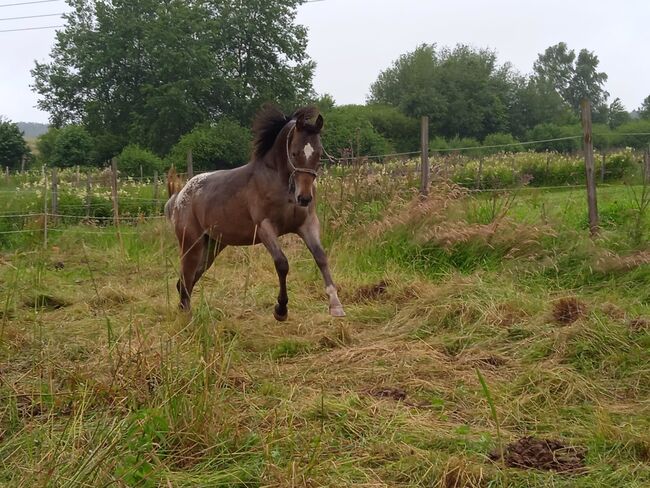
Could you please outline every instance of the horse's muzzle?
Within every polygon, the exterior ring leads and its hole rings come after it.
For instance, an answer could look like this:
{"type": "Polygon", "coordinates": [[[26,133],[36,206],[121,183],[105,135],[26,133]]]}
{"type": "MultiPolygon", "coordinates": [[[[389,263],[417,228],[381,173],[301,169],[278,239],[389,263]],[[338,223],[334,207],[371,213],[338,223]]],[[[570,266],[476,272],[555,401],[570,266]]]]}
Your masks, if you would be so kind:
{"type": "Polygon", "coordinates": [[[307,207],[311,202],[312,201],[312,197],[310,196],[298,196],[297,199],[298,204],[303,207],[307,207]]]}

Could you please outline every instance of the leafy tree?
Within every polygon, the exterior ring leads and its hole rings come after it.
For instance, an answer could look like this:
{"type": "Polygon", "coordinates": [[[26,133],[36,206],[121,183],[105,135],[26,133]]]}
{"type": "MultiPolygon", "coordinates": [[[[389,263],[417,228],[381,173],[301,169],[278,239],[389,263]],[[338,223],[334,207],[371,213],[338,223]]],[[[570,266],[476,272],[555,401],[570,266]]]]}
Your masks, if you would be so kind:
{"type": "Polygon", "coordinates": [[[542,81],[551,84],[567,104],[578,112],[582,98],[588,98],[594,107],[601,105],[606,101],[609,95],[602,87],[608,78],[606,73],[597,71],[599,63],[598,57],[592,52],[582,49],[576,57],[575,50],[570,50],[565,42],[561,42],[546,49],[544,53],[540,54],[534,65],[535,76],[542,81]]]}
{"type": "Polygon", "coordinates": [[[641,119],[650,119],[650,94],[649,96],[645,98],[641,106],[638,110],[641,119]]]}
{"type": "Polygon", "coordinates": [[[517,140],[511,134],[501,133],[496,133],[490,134],[484,139],[482,146],[488,146],[483,151],[484,154],[492,154],[500,152],[518,152],[523,151],[523,146],[519,145],[517,140]],[[491,146],[505,146],[503,147],[489,147],[491,146]]]}
{"type": "Polygon", "coordinates": [[[526,138],[531,141],[549,141],[540,143],[533,146],[530,148],[540,151],[551,151],[570,152],[579,150],[581,147],[581,141],[579,137],[582,133],[581,125],[562,126],[550,123],[545,123],[538,125],[529,131],[526,138]],[[550,141],[553,139],[563,139],[565,138],[572,138],[558,141],[550,141]]]}
{"type": "Polygon", "coordinates": [[[51,126],[48,131],[37,138],[36,145],[38,152],[38,159],[43,164],[49,164],[53,159],[55,148],[59,133],[59,129],[51,126]]]}
{"type": "Polygon", "coordinates": [[[93,141],[86,129],[79,125],[69,125],[58,130],[50,162],[54,166],[61,167],[84,166],[89,165],[92,159],[93,141]]]}
{"type": "Polygon", "coordinates": [[[621,102],[620,98],[616,98],[608,107],[608,124],[610,129],[615,129],[630,120],[630,115],[625,108],[621,102]]]}
{"type": "Polygon", "coordinates": [[[160,158],[151,152],[136,145],[129,145],[124,148],[119,157],[119,172],[133,176],[139,176],[141,169],[144,176],[152,176],[155,171],[163,172],[164,164],[160,158]]]}
{"type": "Polygon", "coordinates": [[[53,125],[60,126],[71,123],[81,123],[102,142],[100,159],[113,155],[129,142],[142,144],[160,154],[165,153],[179,138],[197,125],[227,115],[247,124],[262,101],[272,100],[284,105],[297,105],[312,95],[313,64],[306,55],[307,29],[295,24],[296,8],[301,0],[207,0],[203,1],[109,0],[67,0],[72,9],[65,16],[66,26],[58,35],[49,63],[37,63],[32,71],[35,91],[40,95],[39,108],[49,112],[53,125]]]}
{"type": "Polygon", "coordinates": [[[204,125],[198,126],[191,132],[183,136],[180,140],[172,149],[168,158],[168,162],[180,170],[185,172],[188,150],[192,149],[194,171],[210,171],[220,169],[227,169],[239,166],[248,161],[250,156],[250,147],[252,136],[249,130],[241,126],[236,122],[225,118],[213,125],[204,125]]]}
{"type": "Polygon", "coordinates": [[[370,117],[366,107],[357,105],[337,106],[327,114],[322,135],[323,144],[328,152],[334,156],[342,156],[346,150],[351,150],[355,155],[372,156],[393,153],[395,149],[391,142],[380,134],[370,121],[370,117]]]}
{"type": "Polygon", "coordinates": [[[0,167],[3,168],[7,166],[11,169],[21,168],[22,157],[30,155],[30,151],[27,145],[22,133],[16,124],[4,119],[0,116],[0,167]]]}
{"type": "Polygon", "coordinates": [[[452,49],[446,48],[437,49],[435,45],[425,44],[402,56],[389,68],[380,74],[371,87],[370,102],[387,104],[397,107],[408,116],[418,118],[423,115],[429,116],[432,133],[453,137],[457,135],[481,138],[490,133],[509,130],[508,110],[514,100],[515,74],[510,65],[497,66],[495,53],[489,50],[477,50],[461,44],[452,49]]]}

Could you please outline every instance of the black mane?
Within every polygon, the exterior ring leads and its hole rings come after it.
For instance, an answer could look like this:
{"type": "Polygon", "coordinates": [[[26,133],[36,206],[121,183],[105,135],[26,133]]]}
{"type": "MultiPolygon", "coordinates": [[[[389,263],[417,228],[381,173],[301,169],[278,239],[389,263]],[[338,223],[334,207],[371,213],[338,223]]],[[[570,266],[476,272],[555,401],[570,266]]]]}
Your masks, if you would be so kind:
{"type": "Polygon", "coordinates": [[[312,106],[302,107],[298,109],[290,116],[285,115],[276,105],[265,105],[257,115],[254,120],[253,125],[254,140],[253,145],[253,155],[255,159],[260,159],[266,155],[272,148],[278,136],[286,124],[292,120],[302,120],[307,122],[316,118],[319,112],[317,108],[312,106]]]}

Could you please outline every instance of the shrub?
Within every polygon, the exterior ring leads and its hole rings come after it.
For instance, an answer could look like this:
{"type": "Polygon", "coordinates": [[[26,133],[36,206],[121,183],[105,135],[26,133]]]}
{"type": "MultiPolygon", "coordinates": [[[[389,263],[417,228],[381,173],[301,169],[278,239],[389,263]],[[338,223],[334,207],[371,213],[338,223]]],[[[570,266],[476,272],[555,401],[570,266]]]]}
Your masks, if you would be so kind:
{"type": "Polygon", "coordinates": [[[0,119],[0,166],[3,170],[6,165],[12,168],[20,168],[22,157],[29,155],[29,149],[18,126],[14,123],[0,119]]]}
{"type": "Polygon", "coordinates": [[[645,120],[641,119],[626,123],[620,126],[614,133],[613,140],[616,146],[621,147],[629,147],[637,149],[646,149],[650,143],[650,120],[645,120]],[[642,134],[640,135],[623,135],[621,134],[642,134]]]}
{"type": "Polygon", "coordinates": [[[58,131],[50,163],[55,166],[60,167],[84,166],[89,164],[91,160],[91,153],[93,149],[93,141],[91,137],[85,129],[78,125],[71,125],[62,128],[58,131]]]}
{"type": "Polygon", "coordinates": [[[494,148],[487,148],[483,150],[483,154],[494,154],[500,152],[519,152],[523,150],[523,148],[511,134],[503,133],[493,133],[486,136],[483,142],[483,146],[504,146],[506,147],[494,148]]]}
{"type": "MultiPolygon", "coordinates": [[[[531,141],[556,139],[560,138],[578,136],[582,135],[582,130],[579,125],[571,126],[559,126],[555,124],[547,123],[538,125],[528,132],[527,139],[531,141]]],[[[537,151],[549,151],[570,152],[579,150],[581,147],[581,140],[578,138],[565,140],[540,143],[530,147],[537,151]]]]}
{"type": "Polygon", "coordinates": [[[194,172],[233,168],[248,162],[250,156],[251,132],[234,121],[223,119],[213,125],[204,125],[198,126],[191,132],[184,135],[172,149],[168,157],[168,163],[173,164],[181,171],[185,171],[188,151],[192,149],[194,172]]]}
{"type": "Polygon", "coordinates": [[[152,176],[155,171],[163,172],[164,164],[162,160],[151,152],[136,145],[130,145],[125,147],[119,157],[119,172],[133,176],[140,175],[141,169],[144,176],[152,176]]]}
{"type": "Polygon", "coordinates": [[[353,149],[357,154],[357,142],[360,155],[378,155],[391,153],[395,151],[393,144],[378,132],[371,122],[369,114],[363,106],[350,105],[333,108],[327,115],[323,132],[323,144],[328,151],[334,155],[341,155],[345,149],[353,149]]]}
{"type": "Polygon", "coordinates": [[[59,133],[59,129],[51,126],[48,131],[37,138],[36,145],[39,154],[38,159],[41,164],[51,164],[54,156],[55,148],[59,133]]]}

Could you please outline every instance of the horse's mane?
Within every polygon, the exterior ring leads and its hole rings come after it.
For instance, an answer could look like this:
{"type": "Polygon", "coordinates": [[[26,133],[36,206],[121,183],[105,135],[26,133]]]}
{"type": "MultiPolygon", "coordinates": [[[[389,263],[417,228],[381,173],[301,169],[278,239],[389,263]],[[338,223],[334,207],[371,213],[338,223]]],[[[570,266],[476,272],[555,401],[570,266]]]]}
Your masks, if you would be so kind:
{"type": "Polygon", "coordinates": [[[259,159],[265,156],[272,148],[278,136],[286,124],[292,120],[302,120],[307,123],[306,127],[310,126],[308,121],[315,119],[319,112],[317,108],[312,106],[308,106],[299,108],[290,116],[285,115],[277,106],[268,104],[264,106],[256,116],[253,123],[254,142],[253,143],[253,154],[254,158],[259,159]]]}

